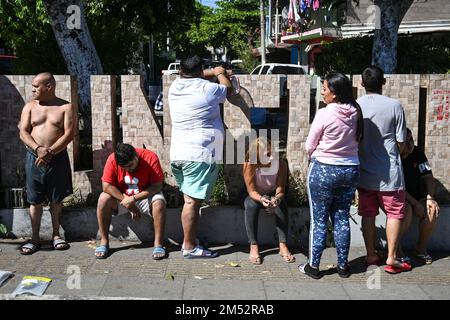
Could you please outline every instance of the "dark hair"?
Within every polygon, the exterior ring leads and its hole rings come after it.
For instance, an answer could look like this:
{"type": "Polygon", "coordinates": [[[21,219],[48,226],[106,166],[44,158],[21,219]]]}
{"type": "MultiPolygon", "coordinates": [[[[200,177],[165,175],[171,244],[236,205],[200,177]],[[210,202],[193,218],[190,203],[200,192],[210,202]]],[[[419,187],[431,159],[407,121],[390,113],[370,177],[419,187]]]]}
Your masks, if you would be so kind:
{"type": "Polygon", "coordinates": [[[367,91],[372,92],[376,92],[381,91],[383,84],[384,74],[382,70],[378,67],[376,66],[370,66],[365,69],[362,73],[362,81],[364,86],[367,91]]]}
{"type": "Polygon", "coordinates": [[[354,98],[353,93],[353,89],[351,81],[348,77],[341,73],[333,73],[328,75],[327,75],[325,79],[327,82],[329,90],[336,96],[336,102],[343,104],[349,104],[354,106],[357,110],[357,114],[358,118],[357,121],[356,140],[361,143],[364,133],[364,125],[362,112],[361,108],[354,98]]]}
{"type": "Polygon", "coordinates": [[[184,75],[191,76],[200,76],[202,73],[203,68],[201,59],[198,55],[194,55],[186,58],[181,61],[180,66],[181,73],[184,75]]]}
{"type": "Polygon", "coordinates": [[[115,157],[116,161],[119,166],[125,166],[133,160],[137,155],[136,151],[134,147],[128,144],[120,143],[118,143],[115,149],[115,157]]]}

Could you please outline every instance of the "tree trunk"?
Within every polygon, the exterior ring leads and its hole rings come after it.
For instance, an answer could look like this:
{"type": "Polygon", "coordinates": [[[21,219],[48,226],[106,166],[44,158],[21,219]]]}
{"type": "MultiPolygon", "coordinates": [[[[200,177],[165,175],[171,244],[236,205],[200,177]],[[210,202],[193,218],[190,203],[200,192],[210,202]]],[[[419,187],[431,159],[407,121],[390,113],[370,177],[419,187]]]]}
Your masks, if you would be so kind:
{"type": "Polygon", "coordinates": [[[65,60],[69,73],[75,77],[77,81],[79,98],[79,110],[84,118],[86,126],[90,127],[90,121],[85,121],[90,119],[90,108],[91,104],[90,95],[90,76],[103,73],[102,66],[91,37],[84,14],[84,4],[82,0],[43,0],[48,15],[51,22],[53,31],[59,47],[65,60]]]}
{"type": "Polygon", "coordinates": [[[380,28],[375,29],[372,54],[372,64],[379,67],[387,74],[392,74],[396,72],[397,64],[397,50],[398,30],[402,20],[414,0],[375,0],[374,3],[380,10],[378,11],[381,16],[380,20],[381,24],[380,28]]]}

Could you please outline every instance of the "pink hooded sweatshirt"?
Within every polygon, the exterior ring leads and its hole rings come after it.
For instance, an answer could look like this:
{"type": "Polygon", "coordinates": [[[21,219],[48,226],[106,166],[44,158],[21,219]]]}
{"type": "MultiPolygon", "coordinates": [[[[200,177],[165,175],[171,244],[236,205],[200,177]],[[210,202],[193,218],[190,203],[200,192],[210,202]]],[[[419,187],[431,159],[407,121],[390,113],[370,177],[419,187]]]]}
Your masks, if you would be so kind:
{"type": "Polygon", "coordinates": [[[356,108],[348,104],[341,104],[331,103],[325,108],[319,109],[311,126],[309,134],[306,141],[306,150],[310,159],[315,157],[330,158],[353,158],[358,157],[358,143],[356,139],[357,123],[358,116],[356,108]]]}

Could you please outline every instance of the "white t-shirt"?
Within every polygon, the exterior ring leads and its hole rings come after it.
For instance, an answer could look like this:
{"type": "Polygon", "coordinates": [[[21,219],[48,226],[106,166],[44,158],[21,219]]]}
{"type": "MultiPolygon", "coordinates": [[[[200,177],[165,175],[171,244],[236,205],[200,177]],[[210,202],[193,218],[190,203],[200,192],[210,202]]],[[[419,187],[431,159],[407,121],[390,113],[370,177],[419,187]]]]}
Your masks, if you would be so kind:
{"type": "Polygon", "coordinates": [[[225,101],[227,92],[227,88],[223,85],[218,84],[199,78],[177,78],[170,87],[168,96],[172,129],[172,134],[170,152],[170,160],[175,161],[179,160],[211,163],[221,161],[223,152],[224,131],[223,122],[221,118],[219,104],[225,101]]]}
{"type": "Polygon", "coordinates": [[[405,185],[400,154],[397,146],[397,142],[405,142],[406,138],[406,124],[404,111],[399,101],[379,94],[371,94],[360,97],[357,101],[361,107],[364,120],[364,136],[362,141],[359,146],[360,174],[359,186],[368,190],[383,191],[388,191],[405,190],[405,185]]]}

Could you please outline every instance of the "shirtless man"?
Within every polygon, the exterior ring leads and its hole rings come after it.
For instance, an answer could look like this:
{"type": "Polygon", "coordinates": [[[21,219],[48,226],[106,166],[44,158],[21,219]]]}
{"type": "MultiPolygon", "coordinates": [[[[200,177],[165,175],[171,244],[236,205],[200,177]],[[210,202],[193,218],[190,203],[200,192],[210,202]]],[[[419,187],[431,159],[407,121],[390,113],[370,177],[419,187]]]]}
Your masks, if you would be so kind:
{"type": "Polygon", "coordinates": [[[30,213],[32,229],[32,238],[30,242],[22,246],[20,250],[21,254],[28,255],[32,254],[38,250],[40,242],[39,234],[44,200],[49,200],[52,219],[53,233],[53,247],[57,250],[64,250],[70,247],[60,236],[59,231],[62,208],[62,202],[65,197],[73,193],[70,163],[66,147],[73,139],[77,118],[74,106],[70,103],[57,97],[55,93],[56,81],[51,73],[40,73],[33,79],[32,86],[33,100],[26,104],[23,109],[19,126],[20,132],[20,138],[26,146],[27,150],[25,167],[26,177],[27,199],[30,204],[30,213]]]}

